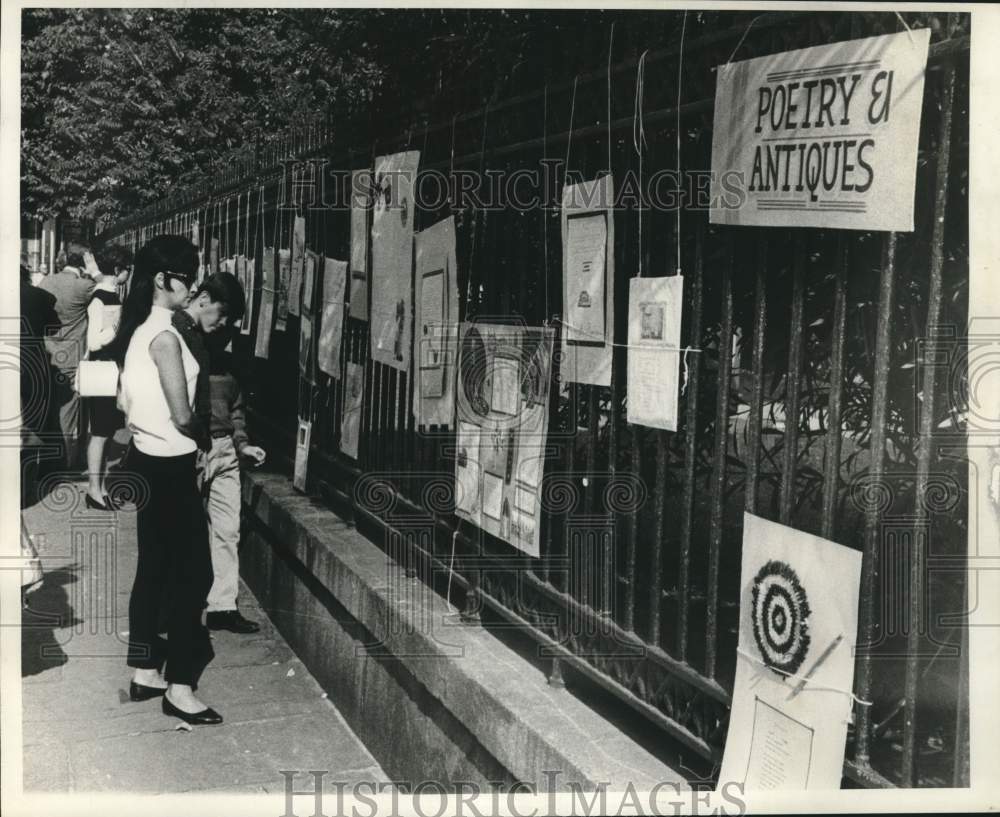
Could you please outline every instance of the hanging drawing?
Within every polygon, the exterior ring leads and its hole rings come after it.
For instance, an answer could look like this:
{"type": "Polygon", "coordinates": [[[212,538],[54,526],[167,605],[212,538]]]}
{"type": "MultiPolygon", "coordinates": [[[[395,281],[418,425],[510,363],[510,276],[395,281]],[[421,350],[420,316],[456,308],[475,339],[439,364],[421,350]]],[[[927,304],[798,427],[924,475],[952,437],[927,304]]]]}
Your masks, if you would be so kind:
{"type": "Polygon", "coordinates": [[[285,331],[288,312],[289,280],[290,274],[290,251],[286,249],[279,249],[278,254],[277,310],[277,319],[274,331],[285,331]]]}
{"type": "Polygon", "coordinates": [[[313,359],[313,316],[304,314],[300,318],[299,359],[299,367],[300,373],[304,380],[312,382],[314,378],[312,369],[313,359]]]}
{"type": "Polygon", "coordinates": [[[610,386],[614,332],[614,223],[612,206],[614,199],[613,177],[606,175],[599,179],[575,185],[567,185],[563,191],[561,221],[563,249],[563,276],[562,361],[560,367],[561,381],[604,386],[610,386]]]}
{"type": "Polygon", "coordinates": [[[344,402],[342,418],[340,447],[342,452],[353,459],[358,460],[358,455],[364,388],[364,379],[365,369],[362,364],[348,362],[346,366],[344,392],[344,402]]]}
{"type": "Polygon", "coordinates": [[[325,257],[323,267],[322,302],[317,357],[317,362],[319,369],[335,379],[340,379],[340,362],[345,302],[344,298],[348,263],[325,257]]]}
{"type": "Polygon", "coordinates": [[[288,291],[288,313],[294,316],[300,315],[301,293],[305,259],[305,218],[297,215],[293,221],[293,227],[291,243],[290,276],[288,291]]]}
{"type": "Polygon", "coordinates": [[[372,225],[372,257],[371,354],[374,361],[405,371],[410,369],[412,297],[413,233],[414,212],[413,187],[420,155],[417,150],[378,158],[376,162],[374,203],[372,225]]]}
{"type": "Polygon", "coordinates": [[[244,287],[244,314],[241,324],[241,334],[246,335],[250,335],[253,318],[254,296],[254,291],[256,283],[256,268],[255,259],[247,257],[245,266],[244,287]]]}
{"type": "Polygon", "coordinates": [[[312,250],[306,250],[303,271],[301,307],[304,314],[312,314],[314,310],[314,301],[315,279],[318,267],[319,256],[312,250]]]}
{"type": "Polygon", "coordinates": [[[457,391],[456,514],[531,556],[539,556],[540,490],[548,422],[549,389],[554,333],[548,328],[464,322],[461,327],[457,391]]]}
{"type": "Polygon", "coordinates": [[[731,711],[718,785],[737,782],[747,791],[837,789],[841,784],[848,725],[854,711],[853,689],[862,556],[861,552],[745,512],[743,530],[739,630],[731,711]]]}
{"type": "Polygon", "coordinates": [[[349,299],[350,305],[350,317],[364,321],[368,321],[368,255],[370,196],[372,173],[370,169],[353,171],[351,179],[350,244],[350,265],[349,269],[350,281],[349,299]]]}
{"type": "Polygon", "coordinates": [[[457,353],[459,306],[457,283],[454,217],[449,217],[415,235],[416,271],[415,279],[417,316],[415,327],[415,364],[414,413],[418,426],[452,426],[454,413],[455,368],[457,353]]]}
{"type": "Polygon", "coordinates": [[[677,275],[652,278],[633,277],[630,281],[629,298],[627,377],[627,422],[672,431],[677,429],[678,400],[679,390],[678,374],[681,357],[680,340],[683,287],[683,277],[677,275]]]}
{"type": "Polygon", "coordinates": [[[275,290],[275,254],[273,248],[264,248],[262,257],[261,276],[261,300],[258,318],[255,346],[255,357],[267,359],[269,355],[269,347],[273,321],[276,295],[275,290]]]}

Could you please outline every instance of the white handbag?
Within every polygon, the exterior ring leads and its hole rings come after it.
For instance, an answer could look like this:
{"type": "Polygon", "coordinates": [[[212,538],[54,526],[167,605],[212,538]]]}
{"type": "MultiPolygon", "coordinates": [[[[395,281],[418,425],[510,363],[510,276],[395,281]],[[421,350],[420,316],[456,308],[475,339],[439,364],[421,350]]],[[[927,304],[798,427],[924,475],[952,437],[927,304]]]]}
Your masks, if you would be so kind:
{"type": "Polygon", "coordinates": [[[78,367],[75,385],[78,392],[82,397],[113,397],[117,394],[119,378],[119,368],[116,362],[110,360],[106,361],[82,360],[78,367]]]}

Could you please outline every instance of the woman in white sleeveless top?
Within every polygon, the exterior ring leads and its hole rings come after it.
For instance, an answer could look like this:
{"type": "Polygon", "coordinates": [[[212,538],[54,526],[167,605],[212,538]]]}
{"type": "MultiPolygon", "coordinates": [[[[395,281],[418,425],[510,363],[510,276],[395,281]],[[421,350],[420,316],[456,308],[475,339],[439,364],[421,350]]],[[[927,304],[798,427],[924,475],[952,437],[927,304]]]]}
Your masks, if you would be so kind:
{"type": "Polygon", "coordinates": [[[208,633],[201,618],[213,577],[206,517],[196,482],[196,439],[205,434],[193,410],[198,364],[170,320],[174,311],[183,307],[195,282],[198,260],[196,248],[186,239],[178,236],[157,236],[136,254],[131,290],[123,308],[119,330],[109,347],[109,355],[123,366],[118,399],[134,441],[127,461],[140,480],[136,487],[138,564],[129,604],[129,638],[128,665],[135,670],[129,693],[134,702],[162,696],[163,713],[197,724],[220,724],[223,718],[194,695],[200,675],[214,655],[208,633]],[[161,610],[166,612],[167,641],[159,637],[161,610]]]}

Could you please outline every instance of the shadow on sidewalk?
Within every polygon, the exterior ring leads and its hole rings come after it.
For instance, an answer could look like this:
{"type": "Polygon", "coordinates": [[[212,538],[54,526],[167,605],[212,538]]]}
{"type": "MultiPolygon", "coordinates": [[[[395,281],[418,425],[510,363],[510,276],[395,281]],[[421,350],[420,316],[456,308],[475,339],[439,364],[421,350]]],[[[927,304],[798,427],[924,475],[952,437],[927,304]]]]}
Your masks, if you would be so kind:
{"type": "Polygon", "coordinates": [[[21,653],[22,677],[29,677],[63,665],[69,660],[55,635],[55,630],[71,627],[81,623],[70,605],[66,586],[78,581],[79,565],[69,565],[45,574],[42,584],[27,596],[21,619],[22,642],[21,653]]]}

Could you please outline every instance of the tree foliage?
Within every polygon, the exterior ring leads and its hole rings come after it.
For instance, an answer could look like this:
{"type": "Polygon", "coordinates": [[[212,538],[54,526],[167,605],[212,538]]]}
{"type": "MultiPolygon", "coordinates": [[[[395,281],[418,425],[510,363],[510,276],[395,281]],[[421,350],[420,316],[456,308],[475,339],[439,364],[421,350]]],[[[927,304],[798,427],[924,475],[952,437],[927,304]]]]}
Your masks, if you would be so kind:
{"type": "Polygon", "coordinates": [[[22,202],[26,213],[111,221],[214,172],[233,149],[301,121],[329,114],[338,122],[430,99],[481,105],[488,98],[538,84],[543,70],[564,76],[603,64],[610,19],[618,19],[619,37],[627,26],[651,39],[675,37],[677,14],[612,14],[600,11],[563,12],[369,9],[362,10],[258,9],[28,9],[22,17],[22,202]]]}
{"type": "Polygon", "coordinates": [[[22,201],[27,212],[91,218],[115,218],[211,171],[231,149],[257,134],[316,110],[357,105],[379,80],[372,61],[353,55],[346,69],[347,55],[332,57],[325,40],[303,38],[303,30],[310,28],[303,15],[264,8],[225,13],[206,9],[50,9],[24,11],[22,63],[22,201]]]}

